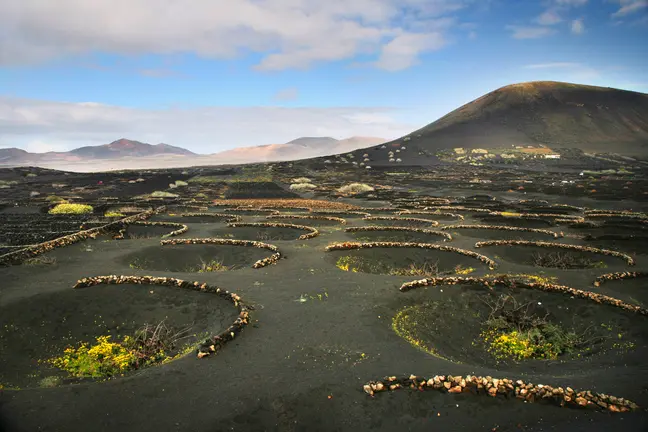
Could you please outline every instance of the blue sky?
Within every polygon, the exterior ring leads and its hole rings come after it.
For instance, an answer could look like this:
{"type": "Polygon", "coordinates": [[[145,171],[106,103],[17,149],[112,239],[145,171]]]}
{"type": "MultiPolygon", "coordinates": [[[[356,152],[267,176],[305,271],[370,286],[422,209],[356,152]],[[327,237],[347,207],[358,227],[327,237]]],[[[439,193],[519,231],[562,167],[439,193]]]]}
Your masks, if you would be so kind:
{"type": "Polygon", "coordinates": [[[536,80],[557,80],[648,92],[648,7],[648,0],[327,0],[201,0],[167,2],[160,0],[3,0],[0,4],[0,147],[18,147],[34,151],[65,150],[84,145],[99,145],[124,137],[152,143],[165,142],[207,154],[234,147],[285,142],[300,136],[375,136],[391,139],[403,135],[492,90],[511,83],[536,80]]]}

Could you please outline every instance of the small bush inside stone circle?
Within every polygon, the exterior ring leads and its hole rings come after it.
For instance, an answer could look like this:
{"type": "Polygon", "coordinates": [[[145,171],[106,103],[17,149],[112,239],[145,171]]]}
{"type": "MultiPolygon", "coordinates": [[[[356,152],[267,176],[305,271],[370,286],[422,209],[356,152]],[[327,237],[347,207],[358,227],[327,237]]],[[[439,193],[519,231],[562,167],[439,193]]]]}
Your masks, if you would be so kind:
{"type": "Polygon", "coordinates": [[[360,183],[353,183],[341,187],[336,191],[343,194],[350,194],[350,195],[374,191],[374,188],[366,184],[360,183]]]}
{"type": "Polygon", "coordinates": [[[574,330],[566,331],[561,327],[549,321],[549,313],[542,310],[540,304],[532,302],[521,303],[514,297],[510,295],[500,295],[494,300],[484,301],[492,309],[480,336],[486,344],[488,351],[496,358],[500,360],[555,359],[560,355],[574,353],[591,341],[587,341],[583,335],[579,335],[574,330]]]}
{"type": "Polygon", "coordinates": [[[48,214],[85,214],[93,212],[93,207],[89,205],[83,204],[60,203],[53,208],[49,210],[48,214]]]}

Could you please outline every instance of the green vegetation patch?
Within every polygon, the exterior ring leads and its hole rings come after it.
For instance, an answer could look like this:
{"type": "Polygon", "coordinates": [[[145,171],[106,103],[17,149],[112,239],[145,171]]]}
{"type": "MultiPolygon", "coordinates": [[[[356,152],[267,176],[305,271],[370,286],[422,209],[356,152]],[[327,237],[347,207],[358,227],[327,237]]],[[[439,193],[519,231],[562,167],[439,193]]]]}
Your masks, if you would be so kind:
{"type": "Polygon", "coordinates": [[[427,261],[420,263],[411,263],[405,267],[398,267],[379,261],[372,260],[359,256],[346,255],[338,258],[335,265],[341,270],[351,272],[365,272],[379,274],[386,274],[394,276],[433,277],[453,275],[467,275],[472,273],[476,270],[471,267],[464,267],[461,265],[457,265],[450,271],[444,271],[440,270],[438,261],[427,261]]]}
{"type": "Polygon", "coordinates": [[[426,332],[426,321],[428,305],[415,305],[406,307],[398,311],[392,319],[392,328],[395,333],[415,347],[429,354],[439,358],[444,358],[437,352],[433,346],[424,340],[425,339],[421,334],[426,332]]]}
{"type": "Polygon", "coordinates": [[[149,197],[160,198],[175,198],[179,197],[179,195],[164,191],[155,191],[149,195],[151,196],[149,197]]]}
{"type": "Polygon", "coordinates": [[[566,330],[560,326],[549,321],[549,313],[542,311],[539,303],[530,302],[522,303],[511,295],[500,295],[494,300],[485,301],[491,311],[480,336],[485,343],[487,351],[499,360],[513,360],[518,361],[532,359],[554,360],[564,354],[573,354],[585,347],[588,343],[583,334],[578,334],[572,330],[566,330]]]}
{"type": "Polygon", "coordinates": [[[50,209],[48,213],[51,214],[87,214],[93,212],[93,207],[89,205],[83,204],[61,203],[62,204],[57,204],[54,208],[50,209]]]}
{"type": "MultiPolygon", "coordinates": [[[[76,347],[67,347],[61,356],[48,359],[49,363],[77,378],[108,378],[121,375],[129,371],[172,360],[174,357],[169,354],[176,349],[179,341],[189,336],[189,328],[185,328],[178,331],[166,326],[163,321],[156,325],[147,325],[136,331],[133,336],[126,336],[120,341],[112,341],[110,335],[96,337],[94,344],[82,343],[76,347]]],[[[186,349],[180,351],[176,356],[184,354],[186,349]]]]}
{"type": "Polygon", "coordinates": [[[198,175],[198,176],[193,177],[188,180],[188,183],[197,184],[209,184],[222,183],[225,181],[222,176],[202,176],[198,175]]]}
{"type": "Polygon", "coordinates": [[[109,218],[114,217],[124,217],[126,216],[122,213],[113,211],[109,211],[105,213],[104,216],[109,218]]]}

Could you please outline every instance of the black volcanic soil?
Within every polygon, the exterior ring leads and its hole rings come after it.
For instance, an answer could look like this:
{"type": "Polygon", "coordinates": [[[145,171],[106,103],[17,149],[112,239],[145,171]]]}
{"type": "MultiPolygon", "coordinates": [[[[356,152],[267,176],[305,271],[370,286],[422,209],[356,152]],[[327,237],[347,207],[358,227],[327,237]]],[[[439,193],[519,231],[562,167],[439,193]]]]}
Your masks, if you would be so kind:
{"type": "MultiPolygon", "coordinates": [[[[342,251],[333,251],[327,253],[326,261],[335,265],[341,257],[349,256],[360,260],[361,264],[356,267],[358,272],[362,272],[378,274],[388,274],[392,271],[399,269],[406,269],[411,266],[422,267],[426,265],[437,267],[439,272],[453,274],[453,270],[456,266],[467,267],[480,267],[485,265],[473,258],[457,254],[453,252],[422,249],[416,248],[377,248],[342,251]]],[[[411,279],[417,279],[414,275],[411,279]]]]}
{"type": "Polygon", "coordinates": [[[270,255],[269,251],[253,247],[224,245],[182,244],[176,245],[152,246],[124,256],[121,262],[134,269],[143,270],[150,270],[166,272],[181,272],[192,273],[199,272],[201,265],[217,262],[224,266],[238,268],[251,266],[256,261],[270,255]]]}
{"type": "Polygon", "coordinates": [[[584,366],[590,371],[612,369],[621,362],[627,367],[641,367],[648,352],[648,327],[644,322],[644,317],[626,313],[614,307],[603,307],[591,301],[579,299],[572,299],[568,296],[525,289],[496,288],[493,292],[484,287],[464,286],[442,286],[425,288],[410,292],[393,307],[399,310],[405,310],[420,320],[414,331],[414,336],[422,341],[425,346],[433,347],[437,354],[451,361],[478,368],[485,367],[495,368],[507,375],[548,372],[559,367],[561,374],[580,375],[584,366]],[[489,353],[480,333],[486,329],[483,322],[492,309],[483,301],[492,301],[499,295],[511,295],[522,304],[532,303],[540,317],[548,314],[545,320],[568,331],[586,335],[590,342],[573,353],[560,355],[557,359],[548,361],[533,359],[517,361],[496,359],[489,353]],[[629,351],[626,344],[634,344],[635,348],[629,351]]]}
{"type": "Polygon", "coordinates": [[[393,231],[386,230],[382,231],[366,231],[348,232],[347,235],[351,237],[356,241],[367,242],[385,241],[390,242],[410,242],[431,243],[442,242],[444,241],[444,237],[432,234],[423,233],[412,231],[393,231]]]}
{"type": "MultiPolygon", "coordinates": [[[[614,430],[641,431],[647,429],[648,383],[646,319],[612,307],[559,294],[522,290],[516,295],[545,305],[555,322],[580,329],[594,326],[593,334],[607,334],[634,347],[623,352],[607,345],[585,358],[564,358],[554,362],[496,362],[480,347],[471,345],[482,323],[481,287],[445,286],[399,292],[400,284],[419,278],[363,272],[346,272],[335,267],[336,256],[358,254],[400,267],[429,257],[451,270],[458,264],[475,268],[471,276],[499,273],[532,273],[575,288],[605,293],[646,307],[645,279],[607,282],[595,288],[592,281],[603,272],[627,270],[648,271],[646,255],[636,254],[637,266],[629,267],[621,259],[602,257],[607,268],[565,270],[533,267],[520,257],[520,249],[474,248],[475,242],[508,236],[504,231],[463,234],[459,229],[447,245],[476,251],[494,259],[500,266],[492,271],[476,260],[448,252],[389,250],[324,252],[325,245],[355,239],[344,227],[375,224],[355,217],[346,225],[320,225],[321,236],[306,241],[272,240],[285,257],[275,265],[253,270],[253,260],[270,255],[270,251],[235,246],[220,255],[207,245],[161,246],[158,238],[112,239],[107,235],[46,253],[55,263],[0,267],[0,379],[0,431],[120,430],[265,431],[393,430],[540,431],[614,430]],[[146,286],[96,286],[76,291],[70,288],[79,278],[110,274],[167,276],[212,284],[237,293],[253,307],[251,324],[214,356],[199,359],[192,355],[107,382],[86,382],[43,389],[33,385],[52,371],[33,361],[65,346],[72,339],[92,338],[118,326],[125,332],[147,321],[167,317],[179,324],[195,321],[200,330],[218,331],[231,320],[232,305],[208,294],[146,286]],[[505,399],[404,390],[370,397],[361,390],[364,383],[388,375],[474,374],[586,389],[627,398],[643,407],[639,412],[620,414],[564,408],[505,399]],[[425,307],[423,335],[449,361],[427,354],[395,334],[391,320],[403,307],[425,307]],[[241,266],[233,271],[198,273],[170,273],[171,268],[183,269],[214,257],[241,266]],[[156,263],[148,269],[130,268],[131,258],[150,258],[156,263]]],[[[419,178],[420,171],[412,170],[413,180],[373,173],[336,172],[335,184],[320,194],[325,198],[348,179],[391,185],[412,198],[418,195],[445,196],[460,204],[470,195],[489,194],[517,209],[516,200],[534,199],[593,208],[647,210],[646,200],[630,201],[629,196],[643,197],[642,193],[619,189],[618,201],[600,199],[583,188],[579,195],[506,192],[513,177],[474,166],[472,171],[441,169],[433,174],[439,179],[419,178]],[[493,180],[493,186],[463,182],[478,175],[493,180]]],[[[123,180],[140,174],[103,175],[113,194],[129,201],[130,186],[144,190],[147,182],[182,179],[181,170],[145,174],[147,181],[133,185],[123,180]]],[[[206,222],[190,223],[185,237],[210,237],[216,232],[237,231],[217,218],[206,222]]],[[[40,207],[43,202],[26,198],[29,188],[0,190],[3,205],[40,207]]],[[[64,176],[93,190],[83,199],[97,205],[100,174],[64,176]]],[[[550,229],[565,231],[562,243],[587,244],[582,231],[564,224],[550,229]]],[[[291,178],[307,174],[322,185],[329,171],[310,173],[278,165],[277,171],[291,178]]],[[[342,198],[334,203],[387,206],[390,200],[342,198]]],[[[64,174],[41,173],[43,186],[62,181],[64,174]]],[[[190,186],[174,203],[187,203],[198,190],[190,186]]],[[[605,181],[596,189],[614,196],[616,184],[605,181]]],[[[265,217],[243,215],[243,222],[268,222],[265,217]]],[[[465,224],[484,223],[467,211],[465,224]]],[[[633,187],[642,184],[642,172],[636,171],[633,187]]],[[[538,170],[535,180],[550,174],[538,170]]],[[[604,233],[595,229],[586,232],[595,236],[604,233]]],[[[255,196],[249,187],[243,192],[255,196]]]]}
{"type": "Polygon", "coordinates": [[[68,345],[76,346],[80,342],[92,343],[97,335],[109,334],[114,342],[132,333],[145,324],[157,325],[163,319],[166,325],[177,329],[190,328],[191,337],[181,343],[184,345],[194,343],[207,332],[217,334],[233,322],[238,313],[232,304],[215,295],[162,286],[112,285],[99,286],[73,290],[68,286],[58,287],[57,292],[43,293],[3,305],[0,317],[0,345],[4,353],[11,352],[12,356],[0,355],[0,381],[6,386],[25,388],[38,387],[40,379],[53,376],[65,378],[64,374],[55,368],[39,362],[45,359],[59,356],[68,345]]]}
{"type": "Polygon", "coordinates": [[[232,227],[230,228],[223,228],[210,231],[211,236],[219,238],[231,238],[243,240],[249,240],[266,242],[271,242],[279,240],[296,240],[300,236],[309,232],[304,230],[289,228],[263,227],[232,227]]]}
{"type": "Polygon", "coordinates": [[[128,239],[153,238],[159,238],[173,231],[178,228],[173,227],[155,226],[137,225],[133,224],[126,227],[126,229],[124,233],[124,237],[128,239]]]}

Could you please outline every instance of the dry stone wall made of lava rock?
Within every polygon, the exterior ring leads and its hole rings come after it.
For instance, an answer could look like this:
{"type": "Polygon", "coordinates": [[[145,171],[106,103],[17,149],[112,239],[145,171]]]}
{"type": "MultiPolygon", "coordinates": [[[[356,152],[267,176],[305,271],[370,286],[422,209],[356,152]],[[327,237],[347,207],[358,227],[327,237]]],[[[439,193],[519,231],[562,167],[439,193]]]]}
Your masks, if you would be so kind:
{"type": "Polygon", "coordinates": [[[550,248],[558,248],[600,254],[624,259],[628,265],[634,265],[635,263],[634,259],[630,256],[624,253],[616,251],[591,247],[575,245],[547,242],[540,242],[516,240],[493,240],[491,241],[485,241],[477,242],[474,247],[478,248],[492,246],[532,246],[550,248]]]}
{"type": "Polygon", "coordinates": [[[599,286],[603,283],[607,281],[640,278],[644,278],[648,277],[648,272],[616,272],[604,274],[596,278],[593,284],[595,286],[599,286]]]}
{"type": "Polygon", "coordinates": [[[117,232],[125,226],[134,222],[144,220],[152,216],[156,211],[150,210],[115,221],[102,226],[81,231],[55,239],[12,252],[0,256],[0,265],[19,264],[25,260],[42,254],[50,251],[56,248],[64,247],[84,240],[95,238],[102,234],[117,232]]]}
{"type": "Polygon", "coordinates": [[[161,245],[177,245],[202,244],[225,245],[250,247],[263,248],[274,253],[270,256],[256,261],[252,267],[257,269],[276,263],[281,258],[281,254],[276,246],[261,242],[249,240],[219,239],[217,238],[196,238],[192,239],[170,239],[161,241],[161,245]]]}
{"type": "Polygon", "coordinates": [[[380,231],[392,231],[409,232],[413,232],[444,237],[444,241],[451,241],[453,240],[452,236],[448,233],[440,231],[411,227],[404,227],[382,226],[362,226],[360,227],[349,227],[344,230],[347,232],[357,232],[380,231]]]}
{"type": "Polygon", "coordinates": [[[434,220],[430,220],[421,218],[401,217],[393,216],[368,216],[363,218],[363,220],[374,221],[380,220],[401,222],[405,222],[422,223],[430,225],[435,227],[439,226],[439,222],[434,220]]]}
{"type": "Polygon", "coordinates": [[[523,288],[539,290],[547,292],[555,292],[565,294],[574,297],[589,300],[601,304],[605,304],[621,308],[630,312],[639,314],[644,316],[648,316],[648,310],[639,306],[630,304],[615,298],[601,294],[583,290],[576,289],[558,284],[528,281],[503,276],[497,277],[485,277],[481,278],[473,277],[436,277],[417,280],[401,284],[400,291],[405,292],[415,288],[429,286],[456,285],[480,285],[490,289],[494,286],[503,286],[511,288],[523,288]]]}
{"type": "Polygon", "coordinates": [[[475,395],[487,395],[491,397],[513,398],[527,402],[548,403],[563,407],[586,408],[616,412],[626,412],[639,409],[638,405],[631,401],[610,395],[588,391],[577,391],[569,387],[555,387],[547,385],[528,383],[521,380],[502,379],[469,375],[465,376],[452,376],[438,375],[428,378],[411,375],[407,377],[401,377],[391,376],[379,381],[371,381],[363,386],[364,391],[371,396],[377,393],[408,388],[421,391],[432,390],[453,394],[468,393],[475,395]]]}
{"type": "Polygon", "coordinates": [[[269,222],[265,223],[228,223],[227,226],[235,228],[238,227],[261,227],[282,228],[286,228],[309,231],[307,234],[300,235],[298,238],[300,240],[304,240],[313,238],[318,236],[319,232],[316,228],[308,226],[302,225],[282,223],[276,223],[269,222]]]}
{"type": "Polygon", "coordinates": [[[335,243],[330,245],[325,248],[325,251],[351,250],[377,248],[415,248],[437,250],[451,252],[477,259],[478,260],[488,265],[491,270],[495,269],[497,266],[496,262],[485,256],[472,251],[462,249],[454,247],[427,243],[405,242],[343,242],[341,243],[335,243]]]}
{"type": "Polygon", "coordinates": [[[430,215],[435,216],[450,217],[455,218],[461,220],[465,219],[463,215],[457,213],[445,212],[436,211],[414,210],[405,210],[397,213],[398,216],[411,214],[416,215],[430,215]]]}
{"type": "Polygon", "coordinates": [[[229,223],[232,222],[237,222],[241,220],[240,216],[234,214],[220,213],[215,213],[202,212],[198,213],[181,213],[179,217],[209,217],[225,219],[225,222],[229,223]]]}
{"type": "MultiPolygon", "coordinates": [[[[136,221],[129,224],[130,225],[142,226],[161,227],[177,228],[177,229],[161,236],[163,238],[174,237],[183,234],[189,230],[188,226],[182,223],[161,221],[157,222],[153,221],[136,221]]],[[[127,225],[119,230],[119,233],[113,238],[118,239],[124,239],[127,225]]]]}
{"type": "Polygon", "coordinates": [[[249,312],[252,308],[246,305],[237,294],[229,292],[220,288],[209,285],[206,283],[185,281],[180,279],[165,277],[139,276],[124,276],[111,275],[107,276],[99,276],[86,278],[78,280],[74,287],[75,289],[105,284],[159,285],[189,289],[216,294],[225,299],[233,303],[240,313],[237,319],[225,330],[218,334],[211,337],[199,344],[197,351],[198,358],[206,357],[216,352],[228,342],[234,339],[249,322],[249,312]]]}
{"type": "Polygon", "coordinates": [[[278,214],[276,215],[270,215],[265,217],[268,219],[299,219],[320,220],[324,220],[337,222],[341,224],[346,224],[346,220],[342,218],[330,216],[320,215],[290,215],[278,214]]]}
{"type": "Polygon", "coordinates": [[[500,226],[492,225],[478,225],[456,224],[458,225],[445,226],[440,229],[442,230],[465,229],[484,229],[497,230],[517,232],[527,232],[543,234],[556,238],[562,237],[564,233],[558,233],[548,230],[531,228],[517,227],[500,226]]]}

